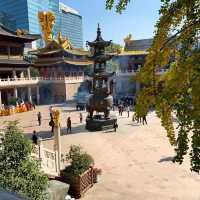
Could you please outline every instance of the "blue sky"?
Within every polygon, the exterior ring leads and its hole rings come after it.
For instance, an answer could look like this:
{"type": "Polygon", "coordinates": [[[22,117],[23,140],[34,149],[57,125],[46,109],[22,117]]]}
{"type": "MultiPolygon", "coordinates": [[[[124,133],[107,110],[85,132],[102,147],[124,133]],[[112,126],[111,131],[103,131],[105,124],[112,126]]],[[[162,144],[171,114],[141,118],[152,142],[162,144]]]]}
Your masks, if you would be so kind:
{"type": "Polygon", "coordinates": [[[91,41],[95,39],[96,33],[97,23],[101,23],[100,24],[102,30],[103,38],[106,40],[112,40],[116,43],[123,44],[123,38],[131,33],[134,39],[140,39],[149,38],[153,36],[154,26],[159,16],[158,11],[160,7],[160,0],[132,0],[127,9],[121,15],[114,12],[114,10],[110,11],[105,9],[105,0],[62,0],[60,1],[79,11],[83,18],[83,32],[84,42],[87,40],[91,41]]]}

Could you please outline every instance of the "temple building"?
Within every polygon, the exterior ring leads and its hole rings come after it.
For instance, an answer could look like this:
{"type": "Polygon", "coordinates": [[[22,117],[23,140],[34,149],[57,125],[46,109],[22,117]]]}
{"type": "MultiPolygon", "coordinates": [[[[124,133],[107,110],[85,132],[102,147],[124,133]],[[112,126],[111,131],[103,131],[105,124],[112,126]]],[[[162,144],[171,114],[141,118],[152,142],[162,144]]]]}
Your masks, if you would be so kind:
{"type": "Polygon", "coordinates": [[[36,51],[32,52],[37,58],[31,66],[35,68],[39,71],[39,76],[44,79],[49,80],[49,84],[41,84],[40,89],[40,99],[42,104],[53,103],[60,103],[74,98],[78,90],[84,83],[84,68],[94,63],[88,59],[89,52],[78,48],[74,48],[68,38],[64,37],[59,32],[56,39],[52,37],[52,30],[55,19],[54,15],[50,12],[42,12],[38,14],[43,33],[44,40],[46,44],[45,47],[36,51]],[[49,29],[47,28],[52,27],[49,29]]]}
{"type": "Polygon", "coordinates": [[[125,44],[123,50],[113,58],[113,61],[117,63],[118,64],[118,68],[115,79],[115,97],[122,98],[120,97],[129,96],[133,97],[137,94],[136,93],[140,88],[140,84],[133,80],[134,75],[144,66],[146,57],[148,54],[148,49],[149,49],[151,45],[153,40],[149,39],[133,40],[131,35],[128,35],[124,40],[125,44]]]}
{"type": "Polygon", "coordinates": [[[3,105],[8,105],[10,100],[13,98],[20,98],[24,100],[32,102],[32,93],[34,93],[36,99],[37,93],[37,86],[35,82],[27,81],[31,78],[29,64],[26,60],[25,62],[23,55],[24,51],[24,47],[26,43],[30,43],[40,38],[40,35],[33,35],[25,33],[19,30],[15,32],[9,30],[0,24],[0,105],[5,104],[3,105]]]}

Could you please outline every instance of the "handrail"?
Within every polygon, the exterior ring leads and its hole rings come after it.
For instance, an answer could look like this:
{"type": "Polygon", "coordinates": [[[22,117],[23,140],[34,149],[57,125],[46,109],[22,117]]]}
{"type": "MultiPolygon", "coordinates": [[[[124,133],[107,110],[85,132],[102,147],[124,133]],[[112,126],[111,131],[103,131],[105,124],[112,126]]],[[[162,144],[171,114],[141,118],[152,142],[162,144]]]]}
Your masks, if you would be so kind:
{"type": "Polygon", "coordinates": [[[39,80],[43,81],[47,80],[48,81],[58,81],[62,80],[60,81],[69,80],[79,80],[84,78],[84,76],[71,76],[67,77],[39,77],[23,78],[14,78],[0,79],[0,82],[4,82],[9,81],[7,82],[16,81],[23,81],[36,80],[41,81],[39,80]]]}

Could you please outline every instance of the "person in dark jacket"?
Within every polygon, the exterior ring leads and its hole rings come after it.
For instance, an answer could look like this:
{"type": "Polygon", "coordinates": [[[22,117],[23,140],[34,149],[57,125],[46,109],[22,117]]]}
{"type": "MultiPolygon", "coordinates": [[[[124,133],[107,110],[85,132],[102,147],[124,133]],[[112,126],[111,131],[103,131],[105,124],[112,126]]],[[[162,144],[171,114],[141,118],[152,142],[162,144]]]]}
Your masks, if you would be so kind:
{"type": "Polygon", "coordinates": [[[71,119],[72,118],[68,117],[67,122],[67,133],[69,133],[70,132],[71,134],[71,119]]]}
{"type": "Polygon", "coordinates": [[[37,145],[38,141],[38,137],[35,130],[33,131],[32,140],[35,145],[37,145]]]}
{"type": "Polygon", "coordinates": [[[82,123],[83,117],[82,113],[80,113],[80,123],[82,123]]]}
{"type": "Polygon", "coordinates": [[[115,122],[113,127],[115,132],[117,131],[115,130],[119,127],[118,126],[117,122],[115,122]]]}
{"type": "Polygon", "coordinates": [[[146,116],[145,114],[142,118],[142,120],[143,126],[145,122],[147,124],[146,116]]]}
{"type": "Polygon", "coordinates": [[[55,124],[53,119],[52,117],[49,123],[50,128],[51,126],[51,132],[53,133],[54,132],[54,128],[55,124]]]}
{"type": "Polygon", "coordinates": [[[42,119],[41,112],[38,112],[37,117],[39,126],[41,126],[41,121],[42,119]]]}

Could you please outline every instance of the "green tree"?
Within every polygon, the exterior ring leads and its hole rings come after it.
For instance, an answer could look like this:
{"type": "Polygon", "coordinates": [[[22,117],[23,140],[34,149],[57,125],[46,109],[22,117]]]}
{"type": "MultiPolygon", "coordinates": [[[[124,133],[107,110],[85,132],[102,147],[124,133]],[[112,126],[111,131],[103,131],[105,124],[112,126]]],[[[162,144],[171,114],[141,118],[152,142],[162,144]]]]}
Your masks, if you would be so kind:
{"type": "Polygon", "coordinates": [[[122,46],[118,44],[112,43],[111,45],[105,48],[106,53],[120,53],[122,49],[122,46]]]}
{"type": "Polygon", "coordinates": [[[116,12],[120,13],[124,10],[125,10],[127,6],[130,1],[131,0],[118,0],[116,4],[116,0],[106,0],[106,8],[108,9],[112,9],[114,5],[116,9],[116,12]]]}
{"type": "Polygon", "coordinates": [[[32,146],[31,142],[23,135],[22,131],[18,128],[16,120],[13,122],[9,122],[5,130],[5,135],[3,141],[0,145],[0,187],[4,188],[7,190],[13,191],[19,194],[23,197],[34,200],[43,200],[47,197],[45,192],[47,188],[48,184],[48,177],[41,172],[40,164],[36,161],[31,158],[32,146]]]}
{"type": "MultiPolygon", "coordinates": [[[[145,65],[136,78],[145,86],[138,96],[139,101],[137,101],[137,114],[147,113],[150,106],[155,106],[157,114],[161,119],[162,124],[166,130],[170,143],[175,146],[175,150],[176,154],[174,162],[182,163],[191,143],[190,159],[191,157],[191,170],[200,173],[200,86],[200,50],[199,46],[200,20],[200,0],[161,0],[162,4],[160,11],[160,17],[156,25],[156,30],[152,46],[151,47],[145,65]],[[168,71],[162,75],[158,75],[157,70],[166,66],[170,67],[168,71]],[[178,125],[177,130],[178,134],[176,136],[175,133],[173,119],[174,115],[176,117],[178,125]]],[[[127,5],[131,1],[127,0],[120,0],[117,6],[117,12],[121,12],[127,5]]],[[[112,8],[115,2],[114,0],[107,0],[106,5],[108,9],[112,8]]]]}

